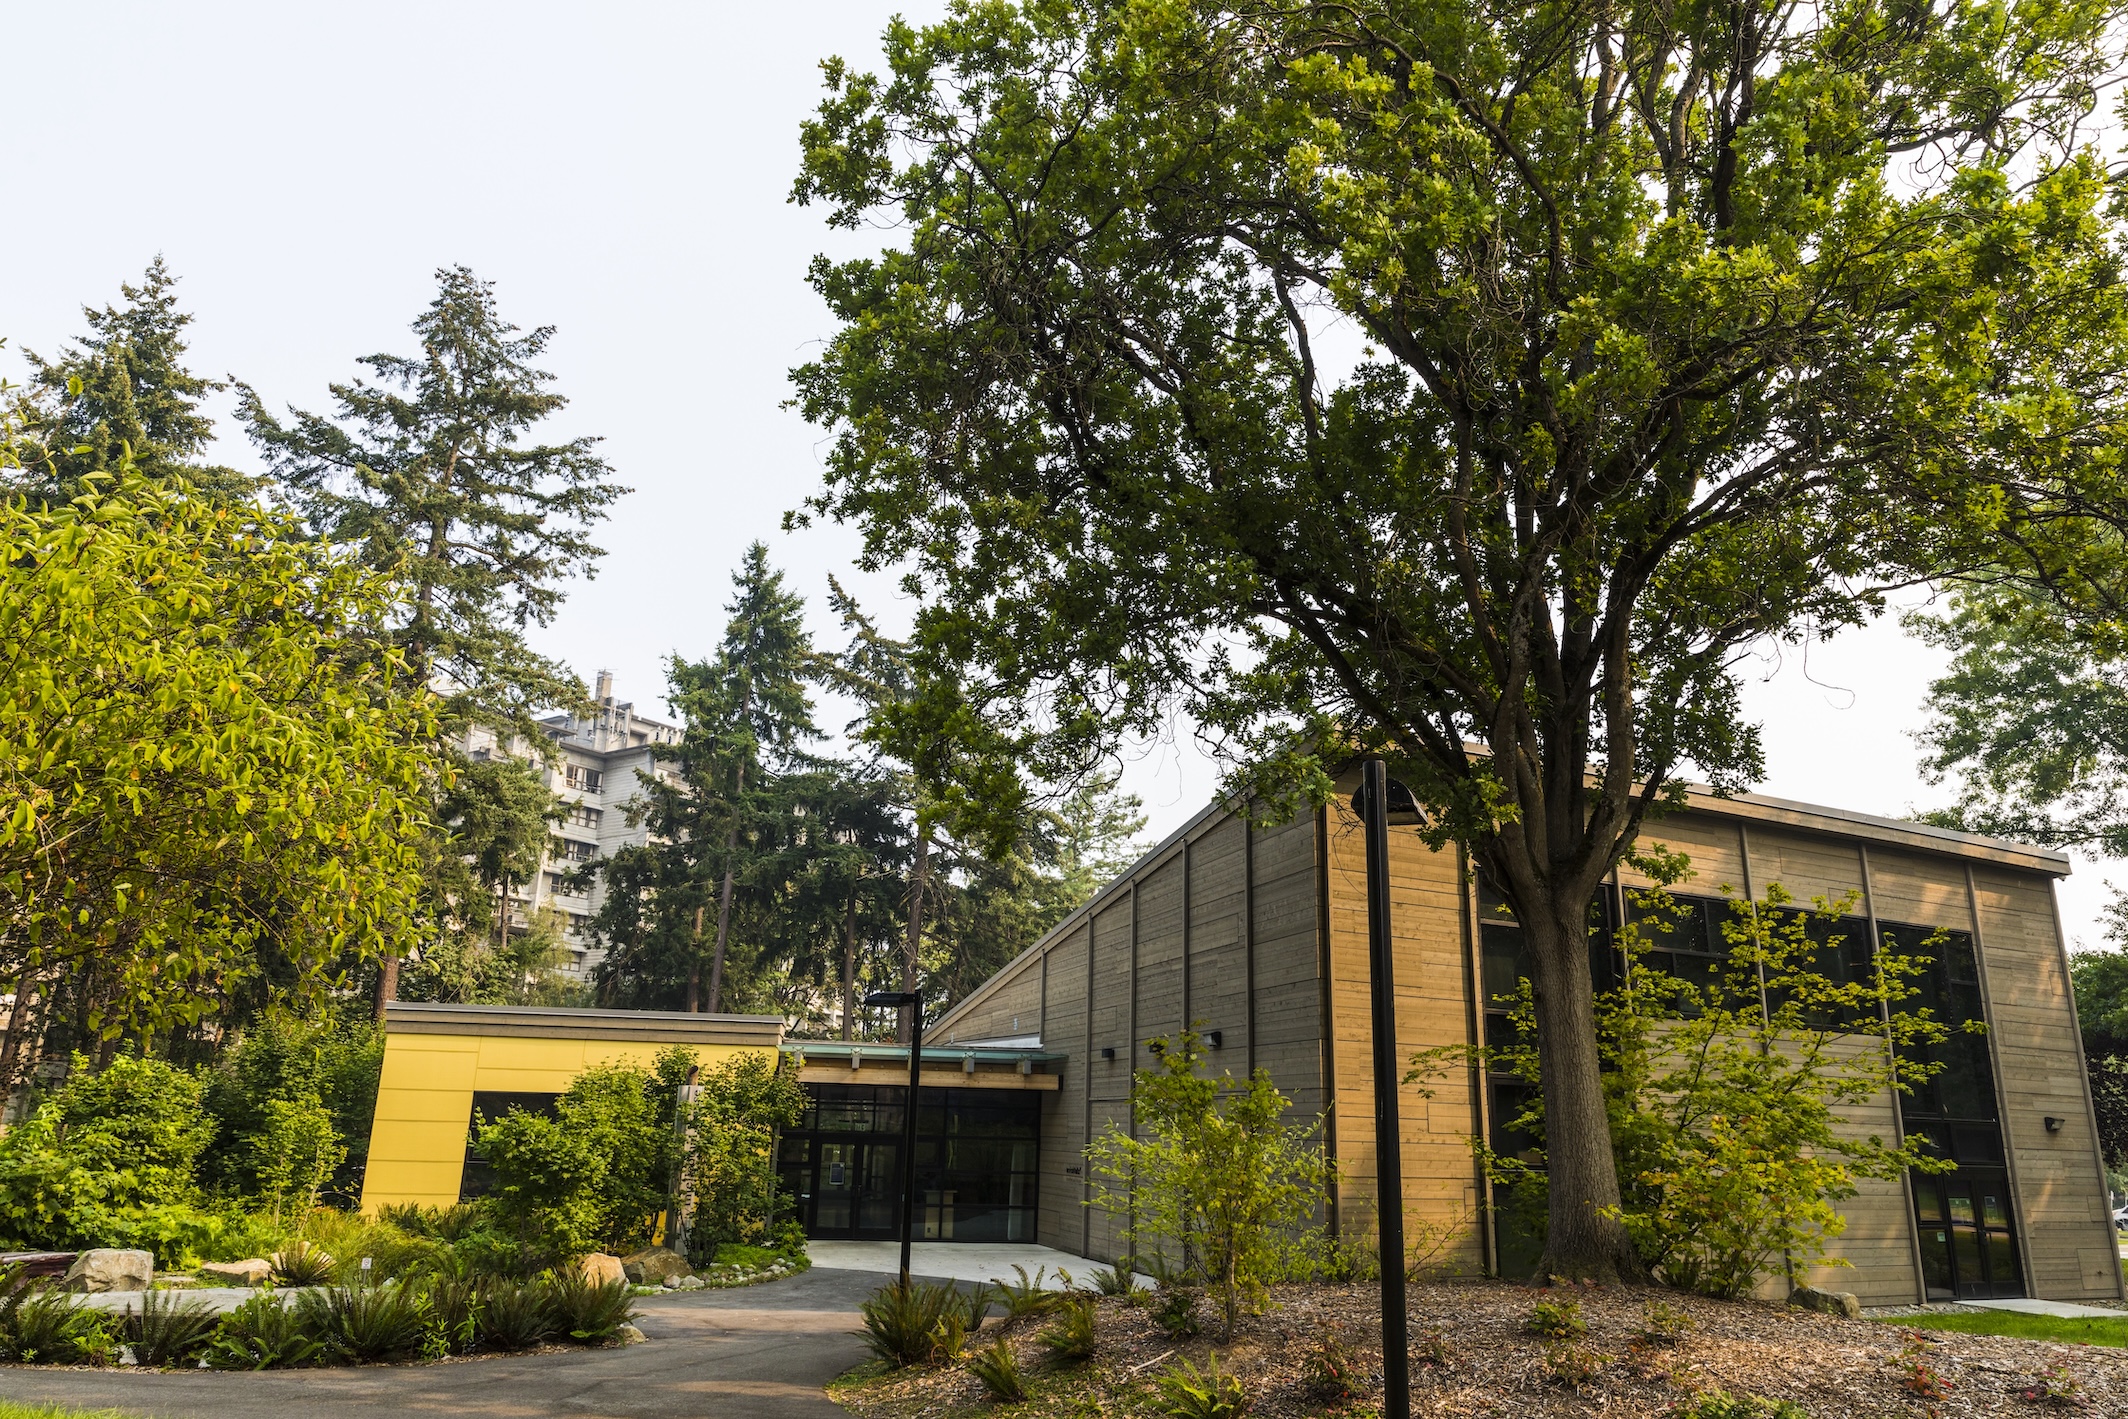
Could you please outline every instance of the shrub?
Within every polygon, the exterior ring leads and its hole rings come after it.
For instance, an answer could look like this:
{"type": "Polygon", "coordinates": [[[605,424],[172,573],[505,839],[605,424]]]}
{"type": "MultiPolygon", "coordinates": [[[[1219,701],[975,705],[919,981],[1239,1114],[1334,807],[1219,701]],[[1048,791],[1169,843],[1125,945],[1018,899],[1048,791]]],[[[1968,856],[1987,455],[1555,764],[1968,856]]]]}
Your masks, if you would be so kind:
{"type": "Polygon", "coordinates": [[[1156,1376],[1157,1409],[1172,1419],[1238,1419],[1248,1408],[1249,1398],[1239,1377],[1222,1372],[1215,1353],[1202,1371],[1184,1359],[1156,1376]]]}
{"type": "Polygon", "coordinates": [[[549,1284],[558,1327],[566,1335],[579,1343],[597,1345],[609,1343],[621,1327],[632,1322],[636,1314],[630,1290],[625,1280],[598,1284],[577,1268],[567,1268],[553,1276],[549,1284]]]}
{"type": "Polygon", "coordinates": [[[269,1258],[275,1279],[280,1284],[296,1287],[312,1287],[328,1284],[332,1278],[334,1258],[320,1247],[298,1237],[269,1258]]]}
{"type": "Polygon", "coordinates": [[[10,1334],[5,1338],[12,1359],[24,1363],[106,1365],[117,1357],[116,1320],[106,1313],[77,1303],[70,1297],[54,1290],[42,1289],[27,1297],[12,1313],[10,1334]]]}
{"type": "Polygon", "coordinates": [[[1039,1267],[1031,1277],[1022,1265],[1015,1264],[1016,1281],[1001,1281],[994,1283],[995,1294],[1005,1310],[1008,1322],[1048,1315],[1057,1307],[1061,1293],[1046,1289],[1042,1284],[1047,1267],[1039,1267]]]}
{"type": "Polygon", "coordinates": [[[498,1220],[518,1241],[564,1255],[589,1251],[598,1231],[601,1190],[607,1182],[606,1165],[585,1136],[553,1119],[513,1108],[496,1121],[482,1123],[476,1130],[475,1150],[495,1171],[495,1188],[487,1200],[498,1220]]]}
{"type": "Polygon", "coordinates": [[[1441,1327],[1427,1327],[1421,1331],[1411,1345],[1410,1353],[1424,1365],[1436,1367],[1445,1366],[1452,1362],[1454,1355],[1453,1347],[1441,1327]]]}
{"type": "Polygon", "coordinates": [[[1703,1392],[1686,1401],[1680,1401],[1665,1413],[1675,1419],[1809,1419],[1807,1412],[1800,1406],[1788,1401],[1776,1401],[1746,1394],[1733,1397],[1718,1389],[1703,1392]]]}
{"type": "Polygon", "coordinates": [[[1332,1326],[1324,1329],[1312,1344],[1303,1362],[1303,1377],[1309,1392],[1323,1403],[1342,1404],[1352,1401],[1365,1391],[1367,1378],[1358,1356],[1339,1328],[1332,1326]]]}
{"type": "Polygon", "coordinates": [[[1028,1397],[1026,1382],[1008,1340],[1002,1337],[993,1344],[969,1354],[966,1367],[976,1376],[992,1399],[1000,1403],[1015,1403],[1023,1401],[1028,1397]]]}
{"type": "Polygon", "coordinates": [[[1286,1126],[1282,1120],[1292,1105],[1261,1068],[1244,1083],[1201,1075],[1205,1053],[1194,1030],[1184,1030],[1177,1042],[1155,1041],[1161,1067],[1134,1074],[1136,1134],[1110,1124],[1088,1149],[1089,1173],[1098,1185],[1092,1204],[1125,1220],[1123,1236],[1132,1246],[1155,1237],[1179,1244],[1185,1270],[1210,1287],[1218,1303],[1224,1334],[1230,1337],[1240,1313],[1262,1305],[1271,1282],[1314,1271],[1323,1248],[1316,1216],[1329,1172],[1313,1126],[1286,1126]]]}
{"type": "Polygon", "coordinates": [[[2017,1397],[2025,1403],[2072,1409],[2082,1407],[2084,1400],[2084,1385],[2063,1365],[2057,1364],[2048,1367],[2029,1383],[2018,1388],[2017,1397]]]}
{"type": "Polygon", "coordinates": [[[1592,1381],[1604,1367],[1607,1359],[1577,1340],[1561,1339],[1547,1343],[1543,1348],[1541,1363],[1546,1372],[1557,1382],[1578,1389],[1592,1381]]]}
{"type": "Polygon", "coordinates": [[[1091,1282],[1098,1293],[1106,1296],[1132,1298],[1136,1291],[1134,1259],[1126,1257],[1119,1260],[1115,1265],[1105,1268],[1095,1268],[1090,1275],[1091,1282]]]}
{"type": "Polygon", "coordinates": [[[476,1324],[480,1341],[503,1351],[530,1349],[553,1338],[559,1331],[559,1319],[551,1289],[537,1279],[528,1281],[492,1281],[481,1290],[476,1324]]]}
{"type": "Polygon", "coordinates": [[[394,1282],[360,1284],[306,1293],[298,1303],[300,1316],[313,1335],[326,1339],[332,1349],[350,1359],[365,1362],[403,1358],[420,1352],[427,1328],[428,1312],[427,1299],[420,1287],[394,1282]]]}
{"type": "Polygon", "coordinates": [[[784,1207],[773,1155],[776,1129],[793,1125],[803,1116],[806,1100],[793,1072],[756,1053],[733,1057],[700,1073],[697,1100],[688,1113],[684,1187],[693,1207],[689,1249],[707,1257],[725,1242],[760,1243],[769,1238],[773,1220],[784,1207]]]}
{"type": "Polygon", "coordinates": [[[1181,1285],[1166,1285],[1157,1293],[1150,1314],[1156,1325],[1171,1339],[1184,1339],[1198,1334],[1201,1328],[1198,1306],[1199,1294],[1195,1288],[1181,1285]]]}
{"type": "Polygon", "coordinates": [[[1038,1339],[1050,1352],[1053,1359],[1062,1364],[1082,1363],[1094,1356],[1096,1344],[1096,1305],[1091,1295],[1073,1294],[1060,1299],[1054,1309],[1055,1321],[1038,1335],[1038,1339]]]}
{"type": "Polygon", "coordinates": [[[1654,1348],[1675,1346],[1689,1334],[1695,1325],[1690,1314],[1664,1301],[1654,1300],[1644,1305],[1641,1324],[1634,1333],[1634,1341],[1643,1347],[1654,1348]]]}
{"type": "Polygon", "coordinates": [[[151,1367],[176,1366],[196,1357],[212,1343],[220,1319],[201,1301],[184,1297],[180,1292],[150,1290],[142,1295],[142,1307],[137,1316],[128,1311],[123,1328],[133,1343],[136,1362],[151,1367]]]}
{"type": "Polygon", "coordinates": [[[256,1156],[254,1167],[261,1195],[267,1199],[277,1221],[286,1209],[304,1213],[316,1207],[320,1196],[348,1151],[335,1127],[333,1116],[314,1092],[269,1101],[265,1103],[260,1129],[249,1142],[256,1156]]]}
{"type": "Polygon", "coordinates": [[[1577,1339],[1587,1334],[1587,1326],[1578,1301],[1570,1300],[1542,1301],[1535,1304],[1525,1318],[1525,1330],[1532,1334],[1552,1339],[1577,1339]]]}
{"type": "Polygon", "coordinates": [[[247,1299],[223,1317],[205,1357],[210,1367],[228,1370],[259,1370],[297,1366],[317,1360],[327,1352],[325,1344],[306,1330],[304,1317],[292,1303],[268,1292],[247,1299]]]}
{"type": "Polygon", "coordinates": [[[478,1338],[478,1322],[481,1306],[481,1283],[454,1255],[446,1254],[449,1264],[427,1277],[428,1317],[424,1351],[439,1355],[467,1353],[478,1338]]]}
{"type": "Polygon", "coordinates": [[[561,1126],[581,1138],[604,1166],[584,1201],[588,1213],[586,1241],[600,1249],[623,1254],[648,1243],[655,1220],[669,1205],[671,1182],[680,1160],[680,1134],[676,1127],[677,1093],[694,1063],[693,1052],[679,1045],[660,1052],[654,1068],[617,1064],[596,1066],[579,1075],[555,1103],[561,1126]]]}
{"type": "Polygon", "coordinates": [[[321,1195],[347,1206],[356,1202],[367,1152],[384,1040],[367,1011],[305,1019],[274,1010],[249,1026],[207,1076],[203,1107],[215,1122],[220,1143],[202,1162],[203,1180],[212,1188],[251,1195],[274,1191],[260,1173],[260,1163],[272,1159],[258,1140],[268,1129],[269,1106],[278,1100],[311,1099],[322,1105],[343,1154],[321,1188],[321,1195]]]}
{"type": "Polygon", "coordinates": [[[897,1367],[927,1362],[934,1353],[942,1322],[950,1313],[957,1314],[962,1303],[953,1286],[912,1282],[905,1286],[897,1280],[878,1289],[861,1304],[865,1344],[876,1356],[897,1367]]]}

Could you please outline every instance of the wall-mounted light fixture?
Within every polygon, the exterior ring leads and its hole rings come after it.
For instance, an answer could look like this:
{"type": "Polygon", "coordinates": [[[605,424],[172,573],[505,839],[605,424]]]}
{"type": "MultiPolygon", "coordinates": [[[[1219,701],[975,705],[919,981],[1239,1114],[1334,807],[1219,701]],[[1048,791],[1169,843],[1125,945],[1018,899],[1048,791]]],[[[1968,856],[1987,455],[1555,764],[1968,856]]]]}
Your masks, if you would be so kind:
{"type": "Polygon", "coordinates": [[[2044,1123],[2046,1130],[2050,1133],[2058,1133],[2062,1130],[2065,1123],[2065,1119],[2053,1116],[2044,1116],[2044,1123]]]}
{"type": "Polygon", "coordinates": [[[1223,1030],[1211,1030],[1206,1037],[1213,1049],[1223,1048],[1223,1030]]]}
{"type": "Polygon", "coordinates": [[[1103,1047],[1101,1051],[1101,1055],[1104,1060],[1114,1060],[1116,1057],[1116,1050],[1112,1047],[1103,1047]]]}

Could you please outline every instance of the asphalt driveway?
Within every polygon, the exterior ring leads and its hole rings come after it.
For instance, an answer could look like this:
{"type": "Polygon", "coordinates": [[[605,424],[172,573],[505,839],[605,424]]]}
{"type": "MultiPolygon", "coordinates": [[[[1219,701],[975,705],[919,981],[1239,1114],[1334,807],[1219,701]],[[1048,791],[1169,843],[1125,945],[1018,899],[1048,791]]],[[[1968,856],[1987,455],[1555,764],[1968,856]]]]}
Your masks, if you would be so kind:
{"type": "Polygon", "coordinates": [[[822,1392],[825,1382],[865,1359],[856,1306],[882,1279],[862,1271],[816,1268],[792,1279],[750,1287],[647,1297],[638,1302],[647,1342],[630,1347],[408,1366],[378,1366],[236,1374],[216,1372],[62,1371],[0,1365],[0,1397],[21,1401],[116,1409],[158,1419],[345,1419],[356,1415],[565,1416],[600,1419],[842,1419],[843,1413],[822,1392]]]}

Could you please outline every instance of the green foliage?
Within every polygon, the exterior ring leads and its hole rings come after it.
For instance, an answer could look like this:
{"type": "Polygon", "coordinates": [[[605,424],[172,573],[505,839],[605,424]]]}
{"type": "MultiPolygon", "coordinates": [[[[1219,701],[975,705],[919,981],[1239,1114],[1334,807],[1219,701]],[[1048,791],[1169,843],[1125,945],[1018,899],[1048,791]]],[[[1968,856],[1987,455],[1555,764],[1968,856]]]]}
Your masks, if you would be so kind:
{"type": "Polygon", "coordinates": [[[200,1109],[202,1086],[197,1078],[162,1061],[121,1054],[100,1072],[77,1054],[69,1077],[31,1116],[0,1137],[0,1245],[82,1247],[140,1242],[154,1245],[165,1261],[177,1261],[214,1228],[192,1205],[198,1201],[195,1171],[215,1127],[200,1109]]]}
{"type": "Polygon", "coordinates": [[[1062,1297],[1054,1308],[1055,1320],[1036,1337],[1050,1352],[1053,1359],[1062,1364],[1082,1363],[1092,1358],[1096,1347],[1096,1304],[1092,1296],[1076,1293],[1062,1297]]]}
{"type": "Polygon", "coordinates": [[[1031,1277],[1022,1264],[1013,1266],[1016,1280],[995,1282],[992,1287],[997,1300],[1004,1306],[1008,1320],[1015,1321],[1049,1315],[1061,1302],[1064,1294],[1046,1288],[1042,1283],[1047,1267],[1039,1267],[1031,1277]]]}
{"type": "Polygon", "coordinates": [[[519,1242],[544,1247],[563,1257],[589,1251],[600,1221],[600,1191],[607,1178],[606,1164],[586,1138],[554,1119],[513,1108],[496,1121],[480,1123],[475,1130],[475,1150],[495,1171],[495,1187],[488,1200],[499,1220],[519,1242]]]}
{"type": "Polygon", "coordinates": [[[1901,1328],[1983,1335],[1993,1335],[2064,1344],[2081,1344],[2128,1348],[2128,1319],[2057,1317],[2007,1312],[1987,1311],[1976,1313],[1933,1314],[1901,1317],[1896,1322],[1901,1328]]]}
{"type": "Polygon", "coordinates": [[[1718,1388],[1701,1392],[1677,1404],[1670,1412],[1678,1419],[1810,1419],[1806,1410],[1791,1401],[1780,1401],[1744,1394],[1733,1396],[1718,1388]]]}
{"type": "MultiPolygon", "coordinates": [[[[881,725],[948,812],[1009,831],[1029,780],[1058,783],[1185,716],[1226,752],[1231,796],[1276,814],[1329,795],[1334,767],[1378,748],[1428,809],[1433,842],[1462,841],[1502,885],[1553,980],[1580,981],[1584,907],[1687,772],[1728,789],[1761,773],[1761,741],[1739,694],[1745,648],[1868,621],[1891,586],[1981,569],[2081,585],[2121,510],[2128,283],[2121,282],[2118,141],[2087,136],[2124,42],[2106,5],[1931,9],[1895,24],[1852,8],[1494,5],[1388,0],[1367,7],[958,0],[932,23],[890,25],[879,76],[830,60],[793,194],[847,230],[897,229],[881,250],[816,260],[810,276],[839,329],[793,377],[800,412],[830,433],[825,486],[806,514],[856,525],[868,567],[900,567],[917,599],[914,691],[881,725]]],[[[1555,1111],[1554,1272],[1598,1277],[1633,1271],[1585,986],[1542,997],[1555,1111]]]]}
{"type": "Polygon", "coordinates": [[[116,1360],[118,1350],[117,1317],[82,1304],[70,1295],[46,1288],[32,1294],[13,1310],[7,1331],[0,1338],[8,1358],[21,1363],[106,1365],[116,1360]]]}
{"type": "Polygon", "coordinates": [[[562,1319],[551,1288],[536,1279],[520,1281],[498,1280],[483,1289],[476,1321],[477,1332],[483,1343],[508,1352],[532,1348],[554,1338],[561,1329],[562,1319]]]}
{"type": "Polygon", "coordinates": [[[354,663],[346,649],[389,613],[397,594],[389,578],[303,537],[293,524],[256,507],[219,507],[128,473],[61,508],[0,507],[0,637],[12,650],[0,683],[0,795],[11,807],[0,837],[0,975],[70,1001],[91,1033],[164,1030],[198,1021],[217,997],[268,974],[290,1000],[314,999],[351,961],[373,956],[418,926],[416,847],[431,782],[429,693],[394,660],[354,663]]]}
{"type": "Polygon", "coordinates": [[[1239,1314],[1262,1303],[1270,1283],[1312,1271],[1321,1252],[1317,1216],[1328,1176],[1313,1126],[1286,1126],[1282,1119],[1292,1105],[1261,1068],[1245,1083],[1198,1073],[1206,1057],[1195,1030],[1185,1030],[1177,1041],[1154,1041],[1161,1067],[1135,1075],[1136,1136],[1110,1125],[1088,1148],[1089,1176],[1097,1183],[1093,1205],[1124,1219],[1123,1238],[1137,1255],[1175,1247],[1181,1272],[1210,1286],[1220,1305],[1224,1333],[1230,1337],[1239,1314]]]}
{"type": "Polygon", "coordinates": [[[1157,1410],[1171,1419],[1237,1419],[1248,1410],[1250,1399],[1239,1377],[1222,1371],[1215,1352],[1202,1371],[1186,1359],[1156,1374],[1157,1410]]]}
{"type": "Polygon", "coordinates": [[[1579,1339],[1587,1334],[1587,1324],[1577,1300],[1543,1300],[1536,1303],[1525,1318],[1524,1328],[1528,1333],[1551,1339],[1579,1339]]]}
{"type": "Polygon", "coordinates": [[[938,1346],[939,1333],[949,1318],[960,1319],[963,1303],[953,1286],[913,1282],[905,1286],[897,1280],[876,1290],[859,1305],[864,1328],[862,1339],[875,1356],[898,1368],[930,1361],[938,1346]]]}
{"type": "MultiPolygon", "coordinates": [[[[1623,1199],[1616,1210],[1647,1269],[1675,1287],[1720,1296],[1742,1296],[1775,1265],[1792,1277],[1819,1260],[1846,1224],[1835,1204],[1855,1194],[1857,1178],[1897,1178],[1910,1168],[1941,1168],[1921,1140],[1858,1136],[1838,1126],[1840,1110],[1924,1079],[1940,1069],[1918,1055],[1948,1037],[1943,1024],[1903,1009],[1927,960],[1889,950],[1874,954],[1866,971],[1837,965],[1855,957],[1837,931],[1847,904],[1819,901],[1805,911],[1775,882],[1760,902],[1736,901],[1720,927],[1728,954],[1710,980],[1690,981],[1649,967],[1646,922],[1661,930],[1681,909],[1661,888],[1634,894],[1642,919],[1618,933],[1627,966],[1623,983],[1596,1002],[1606,1104],[1623,1199]]],[[[1522,1215],[1535,1221],[1544,1211],[1546,1117],[1540,1091],[1508,1125],[1537,1145],[1513,1158],[1478,1145],[1485,1166],[1522,1215]]],[[[1490,1067],[1538,1085],[1542,1076],[1536,1011],[1525,979],[1512,1016],[1516,1042],[1479,1051],[1490,1067]]],[[[1415,1056],[1414,1079],[1467,1056],[1461,1047],[1415,1056]]],[[[1647,858],[1642,866],[1673,879],[1686,869],[1681,860],[1647,858]]]]}
{"type": "Polygon", "coordinates": [[[302,1311],[293,1303],[268,1291],[247,1299],[223,1317],[205,1357],[211,1368],[230,1370],[258,1370],[294,1367],[315,1361],[325,1355],[325,1341],[305,1331],[302,1311]]]}
{"type": "Polygon", "coordinates": [[[602,1283],[592,1281],[578,1268],[565,1268],[549,1277],[547,1287],[555,1313],[557,1327],[564,1336],[582,1344],[596,1345],[610,1342],[622,1326],[637,1319],[633,1299],[626,1281],[602,1283]]]}
{"type": "Polygon", "coordinates": [[[1201,1297],[1197,1286],[1170,1282],[1160,1285],[1150,1309],[1150,1318],[1169,1338],[1179,1340],[1197,1335],[1201,1331],[1200,1305],[1201,1297]]]}
{"type": "Polygon", "coordinates": [[[202,1301],[186,1297],[180,1292],[150,1290],[142,1295],[139,1314],[127,1313],[125,1324],[138,1363],[156,1368],[186,1365],[213,1343],[220,1322],[218,1316],[202,1301]]]}
{"type": "Polygon", "coordinates": [[[1695,1322],[1689,1313],[1665,1301],[1651,1300],[1644,1305],[1641,1323],[1634,1333],[1634,1341],[1645,1348],[1672,1347],[1682,1342],[1694,1330],[1695,1322]]]}
{"type": "Polygon", "coordinates": [[[1369,1380],[1359,1356],[1338,1327],[1333,1324],[1317,1335],[1308,1348],[1302,1364],[1303,1380],[1310,1393],[1320,1401],[1335,1406],[1351,1402],[1367,1391],[1369,1380]]]}
{"type": "Polygon", "coordinates": [[[1006,1404],[1022,1402],[1028,1398],[1028,1386],[1008,1339],[1000,1338],[991,1345],[970,1353],[966,1360],[967,1368],[982,1384],[987,1394],[996,1402],[1006,1404]]]}
{"type": "Polygon", "coordinates": [[[334,1117],[314,1093],[268,1102],[260,1130],[252,1141],[256,1151],[254,1170],[277,1219],[285,1208],[307,1211],[316,1206],[321,1192],[348,1153],[334,1127],[334,1117]]]}
{"type": "Polygon", "coordinates": [[[1089,1280],[1100,1295],[1115,1297],[1130,1297],[1136,1292],[1135,1258],[1125,1257],[1120,1259],[1112,1266],[1093,1268],[1089,1280]]]}
{"type": "Polygon", "coordinates": [[[599,1249],[621,1255],[647,1245],[657,1216],[667,1207],[671,1183],[679,1162],[681,1133],[676,1124],[677,1093],[694,1061],[693,1052],[677,1045],[661,1051],[654,1068],[610,1064],[595,1066],[580,1074],[556,1102],[561,1127],[581,1141],[600,1164],[599,1178],[592,1186],[589,1240],[599,1249]]]}
{"type": "Polygon", "coordinates": [[[306,1330],[339,1355],[361,1363],[408,1358],[420,1352],[428,1319],[427,1295],[419,1285],[405,1282],[376,1282],[302,1293],[297,1303],[306,1330]]]}
{"type": "Polygon", "coordinates": [[[311,1287],[327,1284],[331,1279],[335,1262],[331,1255],[316,1245],[298,1238],[274,1254],[271,1260],[275,1280],[281,1284],[293,1287],[311,1287]]]}
{"type": "Polygon", "coordinates": [[[207,1071],[203,1105],[221,1143],[202,1160],[202,1182],[211,1188],[249,1195],[273,1193],[261,1169],[279,1150],[267,1137],[274,1110],[298,1099],[314,1099],[328,1112],[331,1130],[346,1153],[323,1191],[350,1205],[357,1199],[359,1170],[366,1157],[383,1052],[383,1034],[365,1012],[321,1012],[304,1018],[276,1008],[247,1024],[207,1071]]]}
{"type": "Polygon", "coordinates": [[[684,1182],[693,1206],[689,1246],[711,1257],[718,1246],[732,1242],[759,1244],[772,1238],[772,1220],[783,1206],[772,1152],[777,1129],[793,1126],[803,1115],[805,1099],[794,1072],[760,1053],[739,1054],[701,1071],[698,1096],[689,1116],[684,1182]]]}

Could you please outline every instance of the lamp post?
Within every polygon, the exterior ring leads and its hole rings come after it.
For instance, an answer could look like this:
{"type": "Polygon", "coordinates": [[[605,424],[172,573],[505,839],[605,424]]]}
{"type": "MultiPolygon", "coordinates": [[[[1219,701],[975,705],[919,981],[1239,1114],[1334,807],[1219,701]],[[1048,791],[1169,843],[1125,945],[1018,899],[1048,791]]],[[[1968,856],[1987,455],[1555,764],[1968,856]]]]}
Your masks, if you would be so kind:
{"type": "Polygon", "coordinates": [[[1378,1229],[1381,1282],[1385,1392],[1383,1419],[1409,1419],[1408,1322],[1405,1290],[1397,1047],[1387,829],[1394,823],[1421,823],[1424,817],[1408,787],[1389,778],[1384,761],[1371,757],[1363,765],[1362,783],[1353,803],[1364,823],[1372,1017],[1378,1229]]]}
{"type": "Polygon", "coordinates": [[[906,1291],[911,1282],[911,1255],[915,1205],[915,1176],[914,1161],[923,1018],[921,993],[879,991],[870,993],[861,1002],[868,1007],[908,1007],[911,1011],[911,1039],[909,1063],[909,1080],[904,1112],[900,1160],[902,1207],[899,1282],[906,1291]]]}

